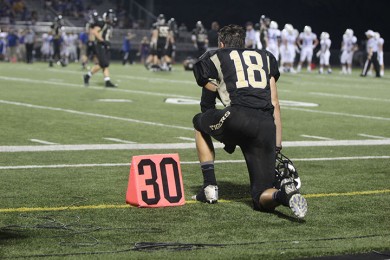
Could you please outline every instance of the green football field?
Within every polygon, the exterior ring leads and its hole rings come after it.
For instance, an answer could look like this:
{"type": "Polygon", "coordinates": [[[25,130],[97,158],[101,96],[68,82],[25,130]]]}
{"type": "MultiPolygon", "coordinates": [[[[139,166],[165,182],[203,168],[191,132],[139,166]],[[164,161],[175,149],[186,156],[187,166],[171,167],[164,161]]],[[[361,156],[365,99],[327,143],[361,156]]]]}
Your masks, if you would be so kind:
{"type": "Polygon", "coordinates": [[[304,222],[296,220],[287,208],[279,207],[275,214],[252,211],[247,170],[239,149],[232,155],[226,154],[216,142],[216,172],[221,200],[215,205],[196,203],[190,199],[197,192],[202,182],[194,141],[192,118],[199,110],[200,88],[196,86],[192,73],[177,65],[172,72],[149,72],[142,65],[124,66],[115,63],[110,67],[112,81],[120,86],[111,90],[104,87],[102,73],[96,74],[91,79],[89,87],[83,87],[81,65],[49,68],[47,64],[37,63],[32,65],[0,63],[0,258],[35,258],[146,259],[292,259],[332,255],[390,251],[390,83],[389,70],[381,80],[373,77],[361,78],[356,68],[351,75],[340,75],[336,68],[332,75],[304,72],[297,74],[283,74],[278,82],[279,97],[282,105],[283,139],[283,153],[293,160],[302,181],[302,192],[308,200],[309,210],[304,222]],[[132,156],[154,154],[179,154],[186,203],[183,207],[143,208],[131,207],[125,203],[132,156]]]}

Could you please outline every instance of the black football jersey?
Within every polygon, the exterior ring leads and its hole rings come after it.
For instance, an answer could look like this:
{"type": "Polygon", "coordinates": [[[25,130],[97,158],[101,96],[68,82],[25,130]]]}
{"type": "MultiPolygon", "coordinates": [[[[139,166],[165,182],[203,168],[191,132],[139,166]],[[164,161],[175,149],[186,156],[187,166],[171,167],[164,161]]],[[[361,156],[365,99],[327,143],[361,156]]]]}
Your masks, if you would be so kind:
{"type": "Polygon", "coordinates": [[[228,48],[222,48],[220,49],[206,52],[197,62],[194,66],[193,72],[199,86],[204,86],[211,81],[215,81],[218,86],[218,93],[224,105],[236,105],[265,110],[270,110],[274,108],[271,101],[270,78],[274,77],[277,81],[280,75],[278,68],[278,64],[275,58],[270,52],[263,50],[228,48]]]}
{"type": "Polygon", "coordinates": [[[90,24],[91,29],[92,28],[96,27],[96,26],[100,28],[100,30],[99,32],[104,40],[104,41],[109,42],[112,36],[113,28],[113,26],[109,24],[104,22],[104,21],[100,16],[99,18],[94,21],[94,22],[90,24]]]}
{"type": "Polygon", "coordinates": [[[196,41],[199,43],[205,43],[208,37],[207,32],[205,29],[194,29],[192,33],[196,37],[196,41]]]}
{"type": "Polygon", "coordinates": [[[157,24],[153,24],[153,29],[158,31],[158,36],[157,41],[158,45],[165,45],[166,42],[171,30],[168,24],[159,24],[155,23],[157,24]]]}

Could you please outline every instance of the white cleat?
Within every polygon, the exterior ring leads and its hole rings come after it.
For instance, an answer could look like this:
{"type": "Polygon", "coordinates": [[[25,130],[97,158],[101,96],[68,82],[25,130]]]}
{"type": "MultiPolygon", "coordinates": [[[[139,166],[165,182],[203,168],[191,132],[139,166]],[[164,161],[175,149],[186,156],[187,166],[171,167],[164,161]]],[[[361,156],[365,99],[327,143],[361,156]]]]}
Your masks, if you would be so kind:
{"type": "Polygon", "coordinates": [[[218,199],[218,186],[214,185],[209,185],[207,186],[202,188],[198,193],[198,194],[192,196],[192,199],[202,202],[206,202],[212,204],[217,203],[218,199]]]}
{"type": "Polygon", "coordinates": [[[307,203],[306,199],[300,194],[299,193],[292,195],[289,201],[289,206],[293,213],[297,218],[302,219],[304,218],[307,212],[307,203]]]}
{"type": "Polygon", "coordinates": [[[296,185],[293,178],[289,177],[291,178],[286,178],[282,180],[281,185],[281,189],[285,194],[287,198],[288,203],[287,203],[290,208],[295,216],[300,219],[304,218],[307,212],[307,208],[308,208],[306,199],[300,194],[299,190],[296,185]]]}

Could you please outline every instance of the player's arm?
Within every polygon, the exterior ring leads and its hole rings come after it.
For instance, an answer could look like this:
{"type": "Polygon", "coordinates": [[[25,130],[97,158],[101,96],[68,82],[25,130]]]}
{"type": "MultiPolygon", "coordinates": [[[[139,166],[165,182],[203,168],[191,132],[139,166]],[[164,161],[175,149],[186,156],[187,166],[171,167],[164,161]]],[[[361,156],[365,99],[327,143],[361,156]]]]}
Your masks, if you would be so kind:
{"type": "Polygon", "coordinates": [[[281,149],[282,145],[282,127],[281,116],[280,107],[277,90],[276,81],[274,77],[271,77],[270,81],[271,93],[271,98],[272,104],[274,107],[274,120],[276,128],[276,147],[281,149]]]}
{"type": "Polygon", "coordinates": [[[278,67],[278,64],[274,56],[270,53],[269,52],[270,60],[270,78],[271,100],[272,104],[274,107],[274,120],[276,128],[276,146],[279,151],[282,147],[282,127],[281,116],[279,100],[278,95],[276,82],[279,78],[280,74],[278,67]]]}
{"type": "Polygon", "coordinates": [[[94,26],[91,30],[92,35],[100,42],[104,42],[104,40],[101,34],[100,35],[101,27],[98,26],[94,26]]]}
{"type": "Polygon", "coordinates": [[[151,42],[150,40],[150,45],[152,49],[156,49],[157,47],[157,45],[158,31],[159,30],[155,29],[152,31],[151,42]]]}

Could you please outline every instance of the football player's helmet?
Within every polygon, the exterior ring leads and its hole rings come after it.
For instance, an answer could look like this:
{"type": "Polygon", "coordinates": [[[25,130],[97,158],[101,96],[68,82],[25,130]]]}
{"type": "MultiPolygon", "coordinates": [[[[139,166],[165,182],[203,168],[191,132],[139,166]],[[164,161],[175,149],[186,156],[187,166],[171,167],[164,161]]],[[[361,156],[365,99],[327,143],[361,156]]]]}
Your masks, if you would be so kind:
{"type": "Polygon", "coordinates": [[[55,17],[54,22],[57,24],[55,25],[62,26],[64,25],[64,21],[62,15],[59,15],[55,17]]]}
{"type": "Polygon", "coordinates": [[[276,159],[275,170],[275,185],[274,183],[275,188],[279,189],[281,181],[286,178],[293,178],[297,189],[300,189],[301,185],[301,181],[298,175],[298,172],[293,163],[290,159],[281,153],[277,153],[276,159]]]}
{"type": "Polygon", "coordinates": [[[294,27],[291,25],[293,24],[287,23],[284,25],[284,29],[286,29],[286,31],[290,34],[292,34],[294,31],[294,27]]]}
{"type": "Polygon", "coordinates": [[[114,9],[110,9],[104,13],[102,17],[105,22],[109,24],[114,25],[117,23],[117,18],[115,12],[112,10],[114,9]]]}
{"type": "Polygon", "coordinates": [[[312,31],[311,27],[307,25],[304,27],[304,32],[307,33],[311,33],[312,31]]]}
{"type": "Polygon", "coordinates": [[[278,25],[276,21],[271,21],[270,24],[270,28],[273,29],[278,29],[278,25]]]}
{"type": "Polygon", "coordinates": [[[165,24],[165,15],[164,14],[160,14],[157,18],[157,23],[158,25],[162,25],[165,24]]]}
{"type": "Polygon", "coordinates": [[[203,29],[203,25],[201,21],[197,21],[196,26],[197,29],[199,30],[203,29]]]}
{"type": "Polygon", "coordinates": [[[329,33],[325,32],[322,32],[320,36],[321,40],[325,40],[330,38],[330,37],[329,33]]]}
{"type": "Polygon", "coordinates": [[[352,37],[354,34],[353,30],[351,29],[346,29],[345,33],[348,37],[352,37]]]}

